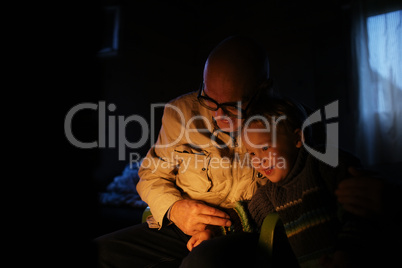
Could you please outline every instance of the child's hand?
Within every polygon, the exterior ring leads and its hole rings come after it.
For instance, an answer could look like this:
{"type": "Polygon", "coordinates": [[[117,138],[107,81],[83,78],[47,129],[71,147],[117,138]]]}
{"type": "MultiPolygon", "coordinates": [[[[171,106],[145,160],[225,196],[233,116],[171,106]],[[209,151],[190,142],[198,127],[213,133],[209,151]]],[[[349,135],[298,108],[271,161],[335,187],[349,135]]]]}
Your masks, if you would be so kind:
{"type": "Polygon", "coordinates": [[[201,231],[197,233],[191,237],[187,244],[187,247],[189,251],[192,251],[193,248],[197,246],[203,241],[211,239],[213,236],[213,234],[211,230],[205,229],[207,230],[201,231]]]}

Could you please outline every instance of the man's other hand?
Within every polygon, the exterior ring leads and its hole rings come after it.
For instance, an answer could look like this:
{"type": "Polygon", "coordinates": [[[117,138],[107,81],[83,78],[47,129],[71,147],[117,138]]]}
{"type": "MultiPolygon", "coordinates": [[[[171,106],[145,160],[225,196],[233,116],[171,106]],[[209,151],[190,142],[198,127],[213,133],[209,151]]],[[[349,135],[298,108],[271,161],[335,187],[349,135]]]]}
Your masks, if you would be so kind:
{"type": "Polygon", "coordinates": [[[343,205],[344,209],[356,215],[364,217],[375,217],[381,214],[383,206],[382,202],[383,196],[383,188],[384,186],[382,181],[374,176],[373,172],[366,170],[362,170],[352,167],[348,169],[352,176],[349,178],[342,181],[339,185],[335,193],[337,195],[338,201],[343,205]]]}

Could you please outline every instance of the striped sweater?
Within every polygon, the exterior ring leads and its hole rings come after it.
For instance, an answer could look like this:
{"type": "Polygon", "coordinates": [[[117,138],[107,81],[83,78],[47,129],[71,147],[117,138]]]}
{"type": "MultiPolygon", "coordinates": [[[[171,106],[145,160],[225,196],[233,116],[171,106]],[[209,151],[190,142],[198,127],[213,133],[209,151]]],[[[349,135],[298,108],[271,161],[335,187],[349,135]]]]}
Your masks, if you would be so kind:
{"type": "MultiPolygon", "coordinates": [[[[286,178],[275,184],[268,181],[266,185],[259,188],[251,200],[247,201],[239,201],[234,208],[230,209],[219,208],[231,215],[232,227],[224,227],[211,226],[216,235],[226,235],[239,232],[259,232],[266,215],[276,211],[284,224],[286,234],[301,268],[323,267],[318,263],[322,256],[331,254],[338,250],[344,251],[352,256],[352,267],[389,267],[388,263],[393,265],[398,257],[400,244],[391,241],[401,241],[397,238],[400,234],[400,206],[393,206],[392,202],[388,202],[390,208],[398,208],[394,211],[389,211],[389,218],[365,219],[353,215],[343,210],[337,200],[334,192],[340,181],[348,177],[347,167],[360,165],[359,160],[344,151],[339,151],[339,165],[335,168],[331,167],[310,155],[302,148],[299,153],[295,164],[286,178]]],[[[400,196],[400,187],[387,186],[387,195],[400,196]]]]}
{"type": "Polygon", "coordinates": [[[248,205],[249,212],[259,229],[266,215],[277,211],[283,223],[290,243],[301,267],[313,267],[318,266],[318,261],[322,255],[333,253],[335,249],[342,249],[347,251],[353,248],[358,248],[364,244],[364,232],[360,220],[342,211],[336,199],[334,193],[340,180],[348,177],[347,168],[351,165],[358,165],[358,160],[345,152],[339,151],[339,165],[334,168],[313,157],[305,149],[301,148],[294,166],[285,179],[275,184],[269,181],[266,185],[259,188],[248,205]]]}

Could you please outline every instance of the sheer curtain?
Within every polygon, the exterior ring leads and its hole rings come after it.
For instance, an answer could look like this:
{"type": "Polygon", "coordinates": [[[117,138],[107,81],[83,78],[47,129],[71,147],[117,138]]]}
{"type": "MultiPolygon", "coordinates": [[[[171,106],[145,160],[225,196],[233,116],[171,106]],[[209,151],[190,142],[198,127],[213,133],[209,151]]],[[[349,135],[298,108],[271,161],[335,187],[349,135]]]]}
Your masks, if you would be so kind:
{"type": "Polygon", "coordinates": [[[386,1],[381,2],[383,6],[379,6],[375,1],[357,1],[352,16],[352,47],[355,71],[355,79],[358,88],[357,101],[358,115],[355,134],[356,153],[365,165],[398,162],[402,161],[402,25],[401,21],[402,15],[402,10],[395,6],[387,5],[386,1]]]}

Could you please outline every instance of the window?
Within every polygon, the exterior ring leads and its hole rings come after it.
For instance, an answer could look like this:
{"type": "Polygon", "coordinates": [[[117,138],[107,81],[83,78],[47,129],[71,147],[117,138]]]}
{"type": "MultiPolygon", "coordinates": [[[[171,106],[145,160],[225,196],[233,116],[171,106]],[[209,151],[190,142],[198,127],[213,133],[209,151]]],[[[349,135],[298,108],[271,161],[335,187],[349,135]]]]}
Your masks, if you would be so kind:
{"type": "Polygon", "coordinates": [[[356,102],[358,107],[357,126],[355,134],[356,142],[356,153],[365,165],[370,165],[402,161],[402,21],[402,10],[397,10],[381,13],[372,11],[377,11],[361,5],[358,14],[353,22],[352,36],[358,93],[356,102]]]}

